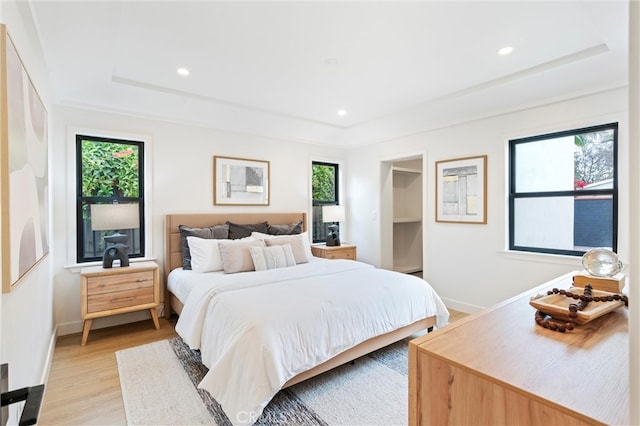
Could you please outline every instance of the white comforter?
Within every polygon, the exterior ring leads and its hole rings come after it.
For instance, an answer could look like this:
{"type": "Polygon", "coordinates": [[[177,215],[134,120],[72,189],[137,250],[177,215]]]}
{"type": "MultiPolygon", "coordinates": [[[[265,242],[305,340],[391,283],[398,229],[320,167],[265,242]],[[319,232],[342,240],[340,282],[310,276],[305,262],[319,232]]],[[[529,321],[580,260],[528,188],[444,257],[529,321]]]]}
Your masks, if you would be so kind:
{"type": "Polygon", "coordinates": [[[436,314],[438,328],[447,323],[449,314],[442,301],[426,282],[416,277],[375,268],[364,263],[348,260],[315,261],[281,269],[225,275],[215,274],[215,280],[207,279],[209,274],[193,274],[198,283],[188,296],[176,327],[178,333],[192,349],[200,349],[203,363],[210,369],[198,387],[206,390],[218,401],[233,424],[252,424],[271,399],[289,379],[368,339],[436,314]]]}

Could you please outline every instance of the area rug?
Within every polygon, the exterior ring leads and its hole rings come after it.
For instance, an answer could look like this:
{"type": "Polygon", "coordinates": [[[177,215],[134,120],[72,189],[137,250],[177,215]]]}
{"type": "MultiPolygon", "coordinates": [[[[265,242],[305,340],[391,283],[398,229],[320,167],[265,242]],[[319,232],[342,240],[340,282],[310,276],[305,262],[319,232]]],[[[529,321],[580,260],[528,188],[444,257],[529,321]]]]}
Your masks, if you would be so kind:
{"type": "MultiPolygon", "coordinates": [[[[255,424],[266,425],[406,425],[408,421],[407,339],[386,347],[321,375],[281,391],[273,398],[255,424]]],[[[191,350],[177,337],[116,352],[120,380],[127,422],[131,425],[213,425],[227,426],[231,424],[216,401],[205,391],[197,389],[197,385],[208,370],[201,363],[199,352],[191,350]]]]}

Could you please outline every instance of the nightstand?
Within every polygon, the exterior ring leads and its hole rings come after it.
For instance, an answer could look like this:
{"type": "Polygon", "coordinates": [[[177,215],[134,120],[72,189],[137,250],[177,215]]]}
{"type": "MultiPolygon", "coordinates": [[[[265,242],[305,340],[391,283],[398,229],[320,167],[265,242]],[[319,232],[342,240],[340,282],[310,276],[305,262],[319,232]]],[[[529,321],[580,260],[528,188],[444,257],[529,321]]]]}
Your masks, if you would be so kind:
{"type": "Polygon", "coordinates": [[[312,254],[316,257],[331,259],[347,259],[356,260],[356,246],[348,244],[342,244],[339,246],[327,246],[324,244],[319,245],[311,245],[312,254]]]}
{"type": "Polygon", "coordinates": [[[102,266],[86,267],[81,270],[81,313],[84,324],[81,345],[85,345],[90,331],[93,319],[119,314],[148,309],[152,317],[156,329],[160,328],[156,307],[159,305],[159,267],[154,261],[131,263],[129,267],[102,268],[102,266]]]}

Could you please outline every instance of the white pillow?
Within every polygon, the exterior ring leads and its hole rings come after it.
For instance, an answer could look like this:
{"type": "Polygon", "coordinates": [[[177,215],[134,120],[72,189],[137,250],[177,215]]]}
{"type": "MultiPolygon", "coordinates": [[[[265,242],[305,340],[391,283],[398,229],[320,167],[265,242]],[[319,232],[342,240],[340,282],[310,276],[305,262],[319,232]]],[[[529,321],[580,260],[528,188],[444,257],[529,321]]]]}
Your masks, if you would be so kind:
{"type": "Polygon", "coordinates": [[[307,231],[300,234],[281,236],[275,236],[271,235],[272,238],[265,238],[264,241],[267,247],[281,245],[290,244],[297,264],[309,262],[313,257],[309,241],[307,231]]]}
{"type": "Polygon", "coordinates": [[[281,246],[265,247],[250,247],[250,252],[254,265],[256,271],[260,271],[287,267],[296,265],[295,259],[290,244],[286,244],[281,246]]]}
{"type": "Polygon", "coordinates": [[[191,267],[194,272],[211,272],[223,270],[223,264],[219,249],[218,242],[223,240],[215,239],[206,239],[192,236],[188,236],[187,239],[188,244],[191,255],[191,267]]]}
{"type": "Polygon", "coordinates": [[[220,240],[218,244],[219,245],[220,253],[222,259],[223,269],[225,273],[232,273],[252,271],[255,269],[251,255],[250,250],[251,247],[265,247],[264,241],[251,238],[244,238],[246,239],[226,240],[220,240]]]}

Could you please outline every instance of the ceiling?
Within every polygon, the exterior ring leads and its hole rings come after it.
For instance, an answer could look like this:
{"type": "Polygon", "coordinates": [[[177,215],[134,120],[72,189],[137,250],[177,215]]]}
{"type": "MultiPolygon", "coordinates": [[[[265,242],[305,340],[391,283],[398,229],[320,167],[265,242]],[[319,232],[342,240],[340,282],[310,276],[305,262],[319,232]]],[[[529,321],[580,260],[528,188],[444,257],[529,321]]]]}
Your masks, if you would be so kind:
{"type": "Polygon", "coordinates": [[[57,103],[297,141],[353,146],[371,143],[421,131],[627,85],[628,33],[628,4],[624,1],[541,1],[537,2],[491,1],[296,2],[72,1],[30,0],[30,7],[45,56],[57,103]],[[512,45],[514,52],[506,56],[497,55],[498,48],[512,45]],[[176,73],[178,66],[190,69],[189,77],[181,77],[176,73]],[[337,115],[344,108],[346,115],[337,115]]]}

